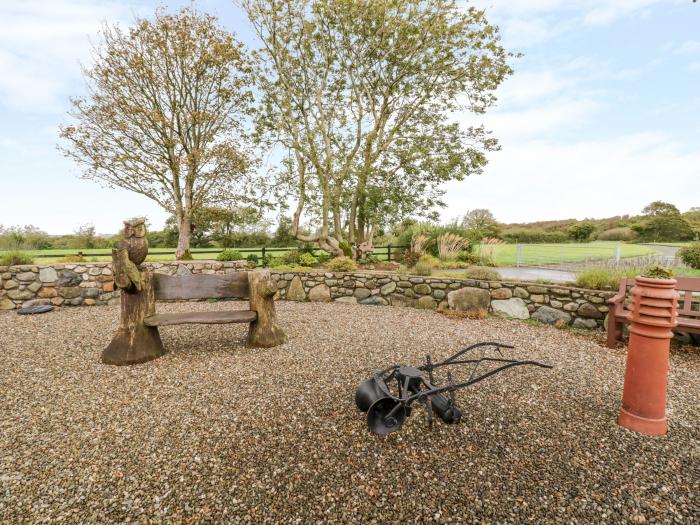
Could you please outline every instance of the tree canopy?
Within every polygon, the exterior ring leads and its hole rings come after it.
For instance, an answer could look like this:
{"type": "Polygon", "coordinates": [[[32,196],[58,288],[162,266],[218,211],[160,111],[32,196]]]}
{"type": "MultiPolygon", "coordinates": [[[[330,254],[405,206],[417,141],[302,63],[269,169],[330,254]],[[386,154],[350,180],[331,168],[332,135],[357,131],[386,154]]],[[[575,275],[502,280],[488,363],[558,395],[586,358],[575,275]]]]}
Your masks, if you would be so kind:
{"type": "Polygon", "coordinates": [[[494,90],[511,71],[508,62],[510,55],[500,46],[498,30],[487,22],[483,10],[460,8],[454,0],[427,0],[423,2],[330,0],[240,0],[263,44],[259,54],[263,66],[257,78],[262,96],[262,110],[258,116],[259,131],[287,151],[282,178],[297,199],[291,230],[297,239],[316,243],[333,253],[342,254],[342,243],[351,243],[357,256],[369,250],[376,228],[412,215],[426,215],[441,205],[442,183],[480,172],[486,163],[486,152],[497,149],[497,143],[482,126],[463,127],[455,121],[459,112],[482,113],[495,102],[494,90]],[[312,219],[318,230],[310,235],[300,232],[302,213],[312,219]]]}
{"type": "Polygon", "coordinates": [[[251,110],[251,64],[243,47],[233,36],[219,27],[215,18],[189,9],[183,9],[173,15],[158,9],[153,20],[138,18],[128,30],[105,24],[93,53],[93,64],[83,70],[87,86],[87,96],[72,99],[72,116],[76,123],[61,127],[62,151],[84,169],[84,177],[139,193],[153,200],[176,217],[179,229],[177,257],[182,257],[188,251],[192,217],[198,208],[251,200],[252,189],[246,176],[250,159],[245,143],[242,123],[251,110]]]}

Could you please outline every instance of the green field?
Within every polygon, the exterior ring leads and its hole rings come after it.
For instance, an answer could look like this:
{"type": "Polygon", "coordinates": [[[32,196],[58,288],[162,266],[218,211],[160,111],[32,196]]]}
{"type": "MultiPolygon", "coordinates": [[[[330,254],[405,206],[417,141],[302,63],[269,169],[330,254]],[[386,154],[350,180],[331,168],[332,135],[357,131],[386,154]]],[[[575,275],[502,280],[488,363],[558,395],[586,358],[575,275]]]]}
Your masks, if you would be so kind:
{"type": "MultiPolygon", "coordinates": [[[[533,244],[522,246],[522,264],[534,264],[573,263],[588,260],[614,258],[616,247],[620,246],[620,258],[627,258],[658,254],[659,252],[648,246],[632,244],[624,244],[613,242],[598,241],[589,243],[533,244]]],[[[517,244],[502,244],[489,247],[482,246],[478,249],[483,253],[486,250],[493,249],[495,263],[499,266],[516,266],[517,244]]]]}
{"type": "MultiPolygon", "coordinates": [[[[659,254],[648,245],[622,244],[614,242],[593,242],[578,244],[568,243],[523,245],[521,264],[540,264],[571,263],[594,259],[606,259],[614,257],[616,247],[620,246],[622,258],[659,254]]],[[[95,254],[109,254],[110,248],[96,249],[67,249],[27,250],[23,252],[35,257],[34,262],[38,264],[44,263],[61,262],[65,255],[74,255],[79,251],[83,252],[85,261],[104,262],[112,260],[109,255],[100,256],[95,254]]],[[[495,263],[499,266],[514,266],[516,262],[516,244],[503,244],[493,246],[495,263]]],[[[147,261],[174,261],[174,248],[150,248],[147,261]]],[[[194,248],[190,251],[195,260],[215,259],[220,248],[194,248]]],[[[280,257],[294,248],[266,248],[266,253],[273,257],[280,257]]],[[[252,253],[262,258],[262,248],[234,248],[242,253],[244,258],[252,253]]],[[[378,247],[372,254],[380,260],[387,260],[387,247],[378,247]]],[[[400,250],[394,247],[392,251],[392,256],[400,250]]],[[[481,249],[477,246],[477,253],[481,249]]]]}

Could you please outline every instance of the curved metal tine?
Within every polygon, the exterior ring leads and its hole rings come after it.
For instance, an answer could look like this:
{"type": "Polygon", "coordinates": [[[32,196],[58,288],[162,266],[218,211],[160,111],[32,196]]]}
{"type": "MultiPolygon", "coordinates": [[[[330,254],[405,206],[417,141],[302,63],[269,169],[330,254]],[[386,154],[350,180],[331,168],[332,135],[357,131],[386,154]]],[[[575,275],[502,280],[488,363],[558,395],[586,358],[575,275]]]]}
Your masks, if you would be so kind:
{"type": "Polygon", "coordinates": [[[429,376],[430,383],[434,385],[434,379],[433,368],[432,359],[430,355],[428,355],[430,354],[426,355],[426,364],[425,366],[429,376]]]}
{"type": "Polygon", "coordinates": [[[469,386],[505,370],[517,366],[530,365],[553,369],[553,365],[549,365],[537,362],[538,361],[517,361],[515,362],[511,362],[507,364],[485,373],[478,377],[462,383],[455,384],[451,386],[447,386],[436,388],[431,391],[431,395],[455,390],[469,386]]]}
{"type": "Polygon", "coordinates": [[[433,367],[444,366],[456,360],[460,356],[468,352],[478,348],[492,346],[490,347],[502,348],[506,348],[513,349],[514,346],[496,342],[482,342],[470,346],[462,350],[449,357],[443,361],[433,364],[433,367]]]}

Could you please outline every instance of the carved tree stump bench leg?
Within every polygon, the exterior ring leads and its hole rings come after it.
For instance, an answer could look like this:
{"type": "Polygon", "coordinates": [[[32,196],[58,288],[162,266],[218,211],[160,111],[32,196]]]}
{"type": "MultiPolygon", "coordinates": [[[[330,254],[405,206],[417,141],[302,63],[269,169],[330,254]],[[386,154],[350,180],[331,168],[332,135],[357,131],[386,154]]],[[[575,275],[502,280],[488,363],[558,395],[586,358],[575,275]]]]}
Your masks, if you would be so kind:
{"type": "Polygon", "coordinates": [[[111,342],[102,353],[102,362],[106,364],[119,365],[128,365],[146,362],[164,355],[166,351],[163,346],[157,327],[152,327],[144,325],[144,318],[155,315],[155,302],[152,275],[147,271],[140,271],[140,291],[134,286],[129,289],[122,289],[121,298],[121,319],[119,329],[111,342]]]}
{"type": "Polygon", "coordinates": [[[247,345],[253,347],[269,348],[283,344],[288,340],[282,328],[277,324],[274,300],[276,288],[270,277],[270,272],[266,270],[248,271],[250,310],[257,312],[257,319],[250,323],[247,345]]]}

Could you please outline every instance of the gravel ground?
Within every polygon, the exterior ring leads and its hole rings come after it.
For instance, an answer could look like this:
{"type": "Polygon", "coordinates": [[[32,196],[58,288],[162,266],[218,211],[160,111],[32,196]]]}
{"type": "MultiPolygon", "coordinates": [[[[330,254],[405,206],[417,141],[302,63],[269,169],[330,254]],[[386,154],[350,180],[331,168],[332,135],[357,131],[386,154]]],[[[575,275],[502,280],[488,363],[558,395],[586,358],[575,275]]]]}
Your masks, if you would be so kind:
{"type": "MultiPolygon", "coordinates": [[[[66,308],[40,316],[0,314],[0,522],[102,523],[113,522],[388,523],[427,522],[470,523],[698,523],[700,519],[700,358],[695,350],[673,353],[669,402],[670,434],[664,438],[645,438],[617,427],[625,353],[606,349],[587,336],[517,321],[448,319],[435,313],[407,308],[282,302],[277,310],[290,342],[270,350],[244,348],[245,326],[180,326],[161,329],[164,345],[173,351],[159,360],[132,367],[103,366],[98,359],[118,323],[118,307],[66,308]],[[438,424],[428,431],[420,407],[399,432],[384,438],[370,435],[353,401],[355,386],[373,370],[398,362],[420,364],[426,351],[441,359],[468,344],[486,339],[518,344],[512,355],[552,362],[556,369],[524,368],[507,371],[461,393],[458,399],[465,416],[461,425],[438,424]]],[[[242,303],[159,304],[159,311],[244,307],[242,303]]]]}

